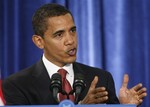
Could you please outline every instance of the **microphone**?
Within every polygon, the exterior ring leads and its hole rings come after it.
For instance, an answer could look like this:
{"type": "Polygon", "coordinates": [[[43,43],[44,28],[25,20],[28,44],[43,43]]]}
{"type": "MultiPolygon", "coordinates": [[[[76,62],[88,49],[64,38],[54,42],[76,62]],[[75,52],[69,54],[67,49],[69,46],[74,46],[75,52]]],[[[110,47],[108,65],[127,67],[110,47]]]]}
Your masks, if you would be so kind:
{"type": "Polygon", "coordinates": [[[57,96],[58,93],[61,92],[62,92],[62,82],[61,75],[58,73],[56,73],[52,75],[50,85],[50,90],[53,94],[54,99],[59,103],[57,96]]]}
{"type": "Polygon", "coordinates": [[[85,89],[86,85],[84,82],[84,76],[82,74],[78,73],[74,75],[76,76],[75,77],[73,87],[75,94],[75,104],[79,103],[78,102],[78,100],[79,96],[84,89],[85,89]]]}

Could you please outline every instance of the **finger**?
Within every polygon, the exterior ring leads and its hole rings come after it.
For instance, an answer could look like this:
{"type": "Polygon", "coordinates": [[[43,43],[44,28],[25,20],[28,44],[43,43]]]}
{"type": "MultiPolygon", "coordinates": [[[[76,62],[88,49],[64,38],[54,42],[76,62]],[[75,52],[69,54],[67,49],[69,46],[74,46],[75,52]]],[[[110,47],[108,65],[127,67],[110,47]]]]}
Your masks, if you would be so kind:
{"type": "Polygon", "coordinates": [[[89,92],[92,90],[94,90],[98,81],[98,77],[96,76],[95,76],[93,81],[92,82],[90,86],[89,92]]]}
{"type": "Polygon", "coordinates": [[[141,99],[139,99],[137,103],[132,103],[134,104],[138,105],[135,107],[139,107],[142,103],[144,101],[141,99]]]}
{"type": "Polygon", "coordinates": [[[147,92],[145,91],[147,90],[145,87],[143,88],[138,91],[138,95],[140,95],[147,92]]]}
{"type": "Polygon", "coordinates": [[[105,102],[108,100],[108,96],[105,96],[103,97],[98,98],[95,100],[95,104],[97,104],[105,102]]]}
{"type": "Polygon", "coordinates": [[[142,104],[143,100],[141,99],[140,98],[139,103],[138,105],[142,104]]]}
{"type": "Polygon", "coordinates": [[[130,89],[132,89],[136,91],[140,90],[142,86],[142,84],[140,83],[135,86],[130,89]]]}
{"type": "Polygon", "coordinates": [[[125,73],[123,80],[122,86],[123,88],[127,88],[129,79],[129,76],[126,74],[125,73]]]}
{"type": "Polygon", "coordinates": [[[147,96],[147,93],[146,92],[139,95],[140,100],[141,99],[142,99],[147,96]]]}
{"type": "Polygon", "coordinates": [[[108,96],[108,92],[106,91],[102,92],[100,92],[96,94],[95,93],[95,98],[100,98],[101,97],[108,96]]]}
{"type": "Polygon", "coordinates": [[[101,92],[106,91],[106,88],[104,87],[99,87],[95,89],[96,94],[97,93],[101,92]]]}

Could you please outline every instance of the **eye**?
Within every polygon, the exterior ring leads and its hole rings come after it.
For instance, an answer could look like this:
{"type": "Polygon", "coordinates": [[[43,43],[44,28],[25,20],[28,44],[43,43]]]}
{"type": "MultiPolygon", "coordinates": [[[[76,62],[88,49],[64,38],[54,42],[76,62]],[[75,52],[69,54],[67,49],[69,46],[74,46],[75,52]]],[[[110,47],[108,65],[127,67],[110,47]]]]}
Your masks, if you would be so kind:
{"type": "Polygon", "coordinates": [[[61,37],[62,35],[62,33],[58,33],[54,36],[57,37],[61,37]]]}
{"type": "Polygon", "coordinates": [[[59,31],[54,34],[54,38],[62,38],[63,36],[64,31],[63,33],[63,31],[59,31]]]}
{"type": "Polygon", "coordinates": [[[71,29],[71,32],[74,32],[72,33],[76,32],[76,27],[75,27],[71,29]]]}

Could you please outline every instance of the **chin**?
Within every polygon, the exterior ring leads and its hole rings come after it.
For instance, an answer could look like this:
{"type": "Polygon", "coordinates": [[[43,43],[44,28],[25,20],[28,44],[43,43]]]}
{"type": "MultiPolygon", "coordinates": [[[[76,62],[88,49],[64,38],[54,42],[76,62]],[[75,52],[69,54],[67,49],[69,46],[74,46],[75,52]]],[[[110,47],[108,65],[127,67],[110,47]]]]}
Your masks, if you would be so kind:
{"type": "Polygon", "coordinates": [[[69,64],[75,62],[76,61],[76,57],[68,59],[67,63],[69,64]]]}

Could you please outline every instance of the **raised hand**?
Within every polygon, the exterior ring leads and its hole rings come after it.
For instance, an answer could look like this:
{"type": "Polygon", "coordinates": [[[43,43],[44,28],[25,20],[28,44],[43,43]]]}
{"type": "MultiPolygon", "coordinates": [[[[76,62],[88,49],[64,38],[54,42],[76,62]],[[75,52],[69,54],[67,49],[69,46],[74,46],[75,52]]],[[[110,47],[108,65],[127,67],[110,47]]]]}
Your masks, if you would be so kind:
{"type": "Polygon", "coordinates": [[[84,104],[93,104],[104,103],[108,98],[108,92],[107,92],[105,87],[100,87],[96,88],[96,85],[98,81],[98,77],[96,75],[94,79],[92,82],[88,92],[84,99],[79,103],[84,104]]]}
{"type": "Polygon", "coordinates": [[[125,74],[124,77],[123,81],[122,86],[119,93],[119,100],[121,104],[136,104],[137,106],[141,104],[143,101],[143,99],[146,95],[147,97],[146,89],[144,86],[143,88],[141,83],[140,83],[136,85],[130,89],[127,88],[129,80],[129,78],[127,74],[125,74]]]}

